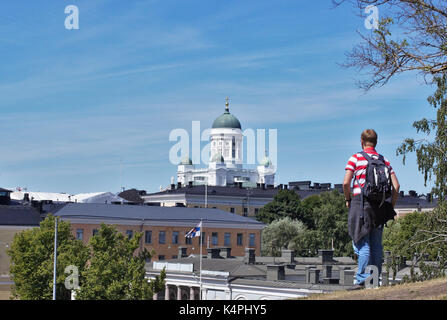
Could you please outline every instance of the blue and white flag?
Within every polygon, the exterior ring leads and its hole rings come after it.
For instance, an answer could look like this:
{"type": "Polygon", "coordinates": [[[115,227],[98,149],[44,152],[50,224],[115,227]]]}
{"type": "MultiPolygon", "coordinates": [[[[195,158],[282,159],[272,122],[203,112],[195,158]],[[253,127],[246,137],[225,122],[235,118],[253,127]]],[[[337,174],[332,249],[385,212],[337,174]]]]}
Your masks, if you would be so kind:
{"type": "Polygon", "coordinates": [[[198,225],[189,231],[189,232],[184,236],[188,238],[199,237],[201,233],[202,224],[202,220],[198,225]]]}

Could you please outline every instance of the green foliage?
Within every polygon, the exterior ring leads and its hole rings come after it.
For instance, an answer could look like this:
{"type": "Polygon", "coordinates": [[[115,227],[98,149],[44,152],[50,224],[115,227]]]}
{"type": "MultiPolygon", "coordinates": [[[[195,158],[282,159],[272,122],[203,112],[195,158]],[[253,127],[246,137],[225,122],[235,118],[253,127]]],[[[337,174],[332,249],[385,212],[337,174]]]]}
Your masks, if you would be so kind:
{"type": "Polygon", "coordinates": [[[408,245],[414,238],[415,235],[423,225],[424,217],[425,213],[415,211],[404,216],[396,220],[390,221],[384,229],[383,236],[383,246],[385,251],[389,251],[396,255],[411,257],[416,253],[416,248],[408,245]]]}
{"type": "MultiPolygon", "coordinates": [[[[70,291],[65,288],[65,278],[70,275],[64,273],[66,267],[72,265],[78,268],[80,277],[79,282],[81,289],[76,292],[76,299],[151,299],[153,294],[164,289],[164,281],[166,274],[164,270],[154,279],[148,282],[145,278],[145,267],[146,259],[152,256],[146,249],[135,252],[138,248],[142,234],[138,233],[134,238],[129,239],[117,231],[115,227],[102,224],[98,234],[91,238],[88,247],[72,236],[70,223],[65,221],[58,221],[57,278],[56,299],[70,299],[70,291]]],[[[48,217],[40,223],[40,228],[35,228],[17,233],[14,238],[8,253],[11,258],[10,272],[14,283],[12,298],[31,300],[52,299],[53,278],[54,240],[55,217],[48,215],[48,217]]]]}
{"type": "MultiPolygon", "coordinates": [[[[296,251],[300,256],[313,256],[317,254],[319,249],[331,248],[334,243],[334,254],[339,255],[353,255],[353,250],[347,227],[347,210],[343,195],[335,190],[311,196],[301,201],[296,193],[292,190],[280,190],[272,202],[263,207],[259,212],[258,219],[266,223],[271,223],[275,220],[286,221],[300,221],[305,228],[292,237],[293,231],[280,236],[278,232],[273,232],[268,226],[263,234],[263,241],[266,241],[267,246],[264,252],[278,254],[279,250],[274,248],[284,247],[287,242],[287,247],[296,251]],[[286,217],[291,220],[283,220],[286,217]],[[264,239],[267,235],[268,239],[264,239]]],[[[280,228],[275,225],[276,230],[280,228]]]]}
{"type": "Polygon", "coordinates": [[[156,279],[149,282],[145,278],[145,267],[146,259],[150,258],[151,254],[145,248],[136,252],[140,247],[140,240],[143,233],[136,233],[134,237],[129,239],[117,231],[115,227],[103,224],[96,235],[91,238],[88,245],[91,253],[89,264],[81,274],[81,289],[76,291],[76,298],[88,300],[92,299],[123,300],[123,299],[130,300],[151,299],[154,293],[162,290],[164,286],[165,272],[163,271],[156,279]]]}
{"type": "Polygon", "coordinates": [[[301,247],[301,251],[306,248],[310,255],[315,255],[318,249],[332,248],[332,242],[334,246],[334,254],[338,256],[349,256],[353,254],[351,239],[348,232],[347,221],[348,210],[345,205],[344,196],[339,192],[334,190],[330,192],[324,192],[318,195],[307,198],[303,201],[304,206],[310,210],[312,219],[313,231],[308,236],[304,235],[296,239],[295,246],[297,250],[301,247]],[[310,247],[302,247],[306,245],[310,247]]]}
{"type": "MultiPolygon", "coordinates": [[[[54,236],[55,222],[55,216],[48,215],[40,224],[40,228],[35,228],[17,233],[14,237],[11,247],[8,252],[11,258],[10,272],[14,283],[12,294],[13,298],[28,300],[33,300],[52,299],[53,283],[54,236]]],[[[58,221],[58,247],[57,270],[56,295],[57,299],[70,299],[70,291],[66,289],[64,283],[67,275],[63,273],[68,265],[74,265],[82,268],[85,264],[88,258],[88,251],[81,241],[75,239],[72,235],[69,222],[63,221],[58,221]]]]}
{"type": "Polygon", "coordinates": [[[288,249],[290,241],[296,237],[304,232],[306,228],[302,222],[297,220],[293,220],[289,217],[285,217],[278,220],[275,220],[266,227],[264,229],[262,232],[262,255],[281,256],[281,249],[288,249]]]}
{"type": "Polygon", "coordinates": [[[409,259],[413,259],[410,276],[405,279],[405,281],[420,281],[427,280],[445,275],[446,271],[447,253],[447,204],[443,202],[431,212],[421,213],[415,212],[407,215],[391,223],[384,231],[384,249],[391,251],[391,261],[388,266],[397,272],[398,256],[405,256],[409,259]],[[418,273],[415,270],[416,266],[420,269],[418,273]]]}
{"type": "Polygon", "coordinates": [[[292,219],[296,219],[302,221],[306,225],[312,222],[305,207],[302,206],[299,195],[292,190],[285,190],[279,190],[275,196],[272,202],[268,203],[264,207],[260,209],[256,217],[257,220],[262,222],[268,224],[275,220],[283,218],[288,217],[292,219]]]}
{"type": "Polygon", "coordinates": [[[425,133],[428,137],[433,131],[435,135],[432,141],[425,139],[417,140],[409,138],[405,140],[395,153],[398,155],[403,155],[403,161],[405,164],[406,154],[410,152],[416,152],[417,157],[418,169],[424,174],[425,184],[434,176],[435,177],[433,193],[438,197],[439,201],[445,201],[447,194],[447,98],[447,87],[446,83],[447,79],[447,74],[443,72],[442,76],[433,78],[437,85],[437,89],[434,94],[427,99],[430,105],[437,109],[437,116],[436,120],[423,119],[413,123],[413,127],[419,132],[425,133]]]}

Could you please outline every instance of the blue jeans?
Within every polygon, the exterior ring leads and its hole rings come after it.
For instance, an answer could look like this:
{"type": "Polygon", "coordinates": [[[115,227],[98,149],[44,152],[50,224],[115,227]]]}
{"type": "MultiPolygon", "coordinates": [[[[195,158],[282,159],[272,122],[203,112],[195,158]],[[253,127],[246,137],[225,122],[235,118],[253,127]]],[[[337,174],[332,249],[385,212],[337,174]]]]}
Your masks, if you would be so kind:
{"type": "Polygon", "coordinates": [[[355,279],[355,284],[360,284],[364,283],[366,278],[371,275],[369,273],[365,273],[365,270],[368,265],[373,265],[377,266],[379,274],[381,274],[381,270],[383,253],[382,240],[383,226],[382,226],[373,230],[366,236],[361,239],[356,243],[353,242],[354,253],[358,256],[358,270],[355,279]]]}

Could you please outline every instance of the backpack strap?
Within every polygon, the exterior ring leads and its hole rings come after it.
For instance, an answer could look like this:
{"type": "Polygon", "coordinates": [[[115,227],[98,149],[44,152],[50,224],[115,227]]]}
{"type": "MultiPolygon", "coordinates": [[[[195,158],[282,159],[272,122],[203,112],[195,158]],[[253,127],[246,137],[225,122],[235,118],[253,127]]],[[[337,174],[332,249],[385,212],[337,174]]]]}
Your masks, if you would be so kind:
{"type": "MultiPolygon", "coordinates": [[[[359,179],[357,179],[357,177],[354,173],[354,181],[357,181],[359,187],[361,191],[360,196],[360,203],[361,213],[360,218],[362,219],[364,218],[363,214],[364,204],[364,200],[363,191],[364,187],[361,186],[359,179]]],[[[358,153],[362,154],[367,160],[368,162],[368,164],[371,158],[365,153],[367,152],[362,151],[358,153]]]]}

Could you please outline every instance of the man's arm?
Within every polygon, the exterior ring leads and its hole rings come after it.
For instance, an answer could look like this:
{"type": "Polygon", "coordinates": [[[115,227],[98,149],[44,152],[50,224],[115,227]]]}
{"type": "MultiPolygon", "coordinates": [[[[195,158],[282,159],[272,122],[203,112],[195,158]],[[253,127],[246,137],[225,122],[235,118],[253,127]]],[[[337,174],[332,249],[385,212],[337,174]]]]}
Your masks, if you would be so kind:
{"type": "Polygon", "coordinates": [[[391,200],[393,208],[395,206],[399,193],[400,185],[397,178],[395,173],[393,174],[391,174],[392,190],[392,200],[391,200]]]}
{"type": "Polygon", "coordinates": [[[343,190],[346,201],[346,205],[349,209],[350,206],[351,194],[351,183],[353,176],[353,172],[350,170],[346,170],[345,172],[345,176],[343,182],[343,190]]]}

